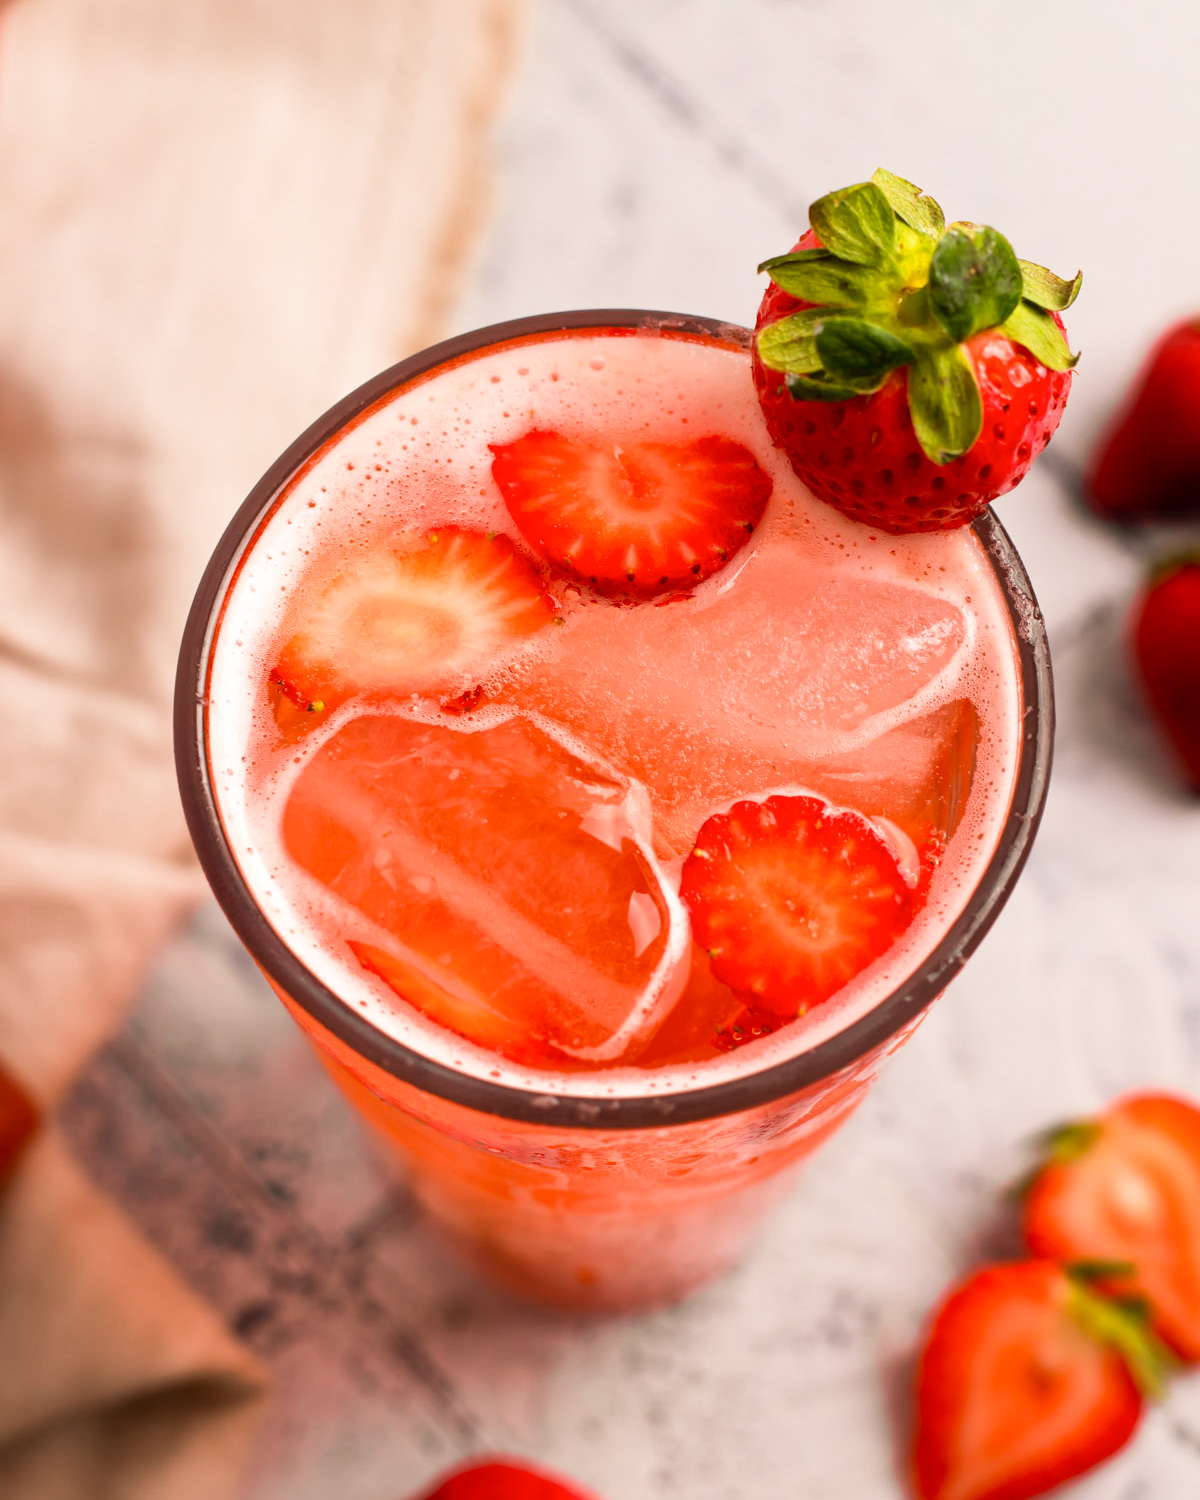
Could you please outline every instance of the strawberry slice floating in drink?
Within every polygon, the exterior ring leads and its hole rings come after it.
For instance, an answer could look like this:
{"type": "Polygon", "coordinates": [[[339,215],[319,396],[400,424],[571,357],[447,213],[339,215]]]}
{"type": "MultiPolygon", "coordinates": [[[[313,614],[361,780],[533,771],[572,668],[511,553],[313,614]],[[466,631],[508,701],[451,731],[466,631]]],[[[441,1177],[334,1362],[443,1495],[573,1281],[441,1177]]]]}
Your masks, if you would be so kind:
{"type": "Polygon", "coordinates": [[[636,441],[592,441],[534,429],[512,443],[491,445],[494,476],[515,524],[530,547],[556,570],[610,596],[643,599],[690,588],[718,571],[743,547],[762,518],[773,484],[748,448],[724,436],[708,436],[688,444],[636,441]]]}
{"type": "Polygon", "coordinates": [[[681,889],[698,941],[710,951],[713,975],[759,1008],[790,1018],[826,1001],[885,952],[912,921],[916,902],[895,855],[879,832],[864,817],[808,796],[773,795],[760,802],[744,801],[706,821],[683,868],[681,889]]]}
{"type": "Polygon", "coordinates": [[[532,564],[516,552],[510,538],[446,526],[422,536],[406,536],[349,558],[324,582],[302,591],[291,632],[270,676],[291,702],[301,708],[319,712],[360,693],[404,693],[429,691],[466,681],[491,667],[497,659],[551,622],[557,609],[532,564]]]}

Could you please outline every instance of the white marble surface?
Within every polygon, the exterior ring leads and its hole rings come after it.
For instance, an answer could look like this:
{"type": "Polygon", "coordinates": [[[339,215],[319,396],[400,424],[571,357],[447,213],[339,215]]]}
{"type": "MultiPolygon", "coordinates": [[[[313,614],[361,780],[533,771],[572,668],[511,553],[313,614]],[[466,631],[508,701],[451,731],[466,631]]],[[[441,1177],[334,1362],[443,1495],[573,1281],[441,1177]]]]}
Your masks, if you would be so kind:
{"type": "MultiPolygon", "coordinates": [[[[475,278],[456,315],[460,328],[556,306],[650,305],[750,320],[760,293],[754,263],[795,240],[809,199],[885,164],[933,189],[952,215],[997,223],[1026,256],[1087,277],[1070,329],[1085,359],[1054,450],[1000,512],[1027,561],[1050,625],[1061,707],[1057,762],[1045,824],[1021,886],[977,956],[843,1133],[818,1157],[744,1269],[684,1307],[646,1318],[585,1323],[535,1314],[482,1289],[442,1254],[400,1186],[389,1181],[215,909],[205,911],[164,957],[127,1031],[98,1059],[68,1107],[67,1124],[94,1171],[275,1368],[277,1388],[244,1500],[398,1500],[452,1457],[493,1445],[559,1465],[611,1500],[898,1500],[909,1364],[917,1327],[947,1281],[978,1257],[1012,1244],[1000,1188],[1020,1169],[1019,1141],[1040,1126],[1138,1086],[1200,1090],[1200,804],[1183,795],[1147,727],[1123,664],[1120,629],[1143,555],[1160,543],[1119,538],[1081,518],[1070,496],[1080,462],[1146,340],[1169,318],[1200,306],[1200,208],[1189,147],[1200,137],[1200,11],[1168,0],[1137,7],[1106,0],[1020,0],[994,8],[912,0],[541,0],[523,72],[500,134],[494,222],[475,278]]],[[[1200,1381],[1184,1382],[1117,1463],[1065,1492],[1073,1500],[1183,1500],[1200,1492],[1200,1381]]]]}

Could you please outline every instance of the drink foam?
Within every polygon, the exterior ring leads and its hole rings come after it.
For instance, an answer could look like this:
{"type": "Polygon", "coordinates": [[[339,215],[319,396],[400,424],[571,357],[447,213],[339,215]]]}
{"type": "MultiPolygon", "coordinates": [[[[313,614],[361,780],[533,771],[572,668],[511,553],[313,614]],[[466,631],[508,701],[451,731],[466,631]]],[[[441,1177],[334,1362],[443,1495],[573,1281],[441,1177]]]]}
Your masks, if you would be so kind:
{"type": "Polygon", "coordinates": [[[696,337],[616,330],[532,337],[466,357],[385,397],[329,443],[285,487],[240,567],[226,601],[212,655],[207,731],[214,792],[229,844],[256,902],[286,944],[315,976],[380,1029],[414,1050],[464,1072],[543,1092],[622,1096],[676,1092],[755,1072],[824,1041],[877,1005],[925,960],[970,899],[997,845],[1009,808],[1019,757],[1021,691],[1013,629],[1002,590],[976,537],[968,530],[902,537],[877,534],[813,500],[766,434],[743,347],[696,337]],[[516,707],[539,716],[574,754],[621,770],[622,723],[645,700],[679,691],[722,767],[699,808],[655,785],[650,798],[665,830],[657,854],[669,875],[701,820],[734,800],[802,786],[853,806],[856,761],[887,735],[915,734],[926,717],[969,698],[980,724],[967,804],[921,913],[895,946],[833,999],[771,1037],[709,1063],[562,1073],[520,1068],[425,1020],[343,951],[347,915],[285,853],[281,831],[286,797],[307,760],[357,711],[351,702],[295,745],[280,748],[265,689],[286,616],[302,606],[322,561],[352,555],[393,534],[451,525],[505,533],[523,548],[492,477],[490,443],[509,443],[535,426],[586,439],[602,429],[659,442],[685,442],[717,432],[747,446],[775,483],[765,519],[744,551],[682,604],[620,608],[582,600],[568,608],[565,628],[542,632],[499,664],[488,691],[511,707],[479,711],[460,724],[465,733],[516,707]],[[915,662],[925,675],[908,695],[877,702],[853,696],[855,682],[876,682],[882,658],[901,689],[915,662]],[[818,661],[799,671],[788,652],[822,630],[839,661],[823,682],[818,661]],[[871,601],[895,598],[918,625],[889,637],[872,622],[871,601]],[[702,659],[716,686],[695,676],[704,638],[730,645],[702,659]],[[758,608],[751,640],[728,635],[753,608],[758,608]]]}

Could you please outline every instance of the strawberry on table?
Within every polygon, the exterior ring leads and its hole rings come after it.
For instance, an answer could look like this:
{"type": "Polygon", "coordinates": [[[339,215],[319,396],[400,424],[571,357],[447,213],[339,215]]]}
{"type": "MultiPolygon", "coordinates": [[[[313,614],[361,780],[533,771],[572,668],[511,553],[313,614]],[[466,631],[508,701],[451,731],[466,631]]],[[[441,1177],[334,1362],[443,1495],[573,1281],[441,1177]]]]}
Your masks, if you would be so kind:
{"type": "Polygon", "coordinates": [[[641,600],[692,587],[719,570],[744,546],[763,515],[773,482],[746,447],[718,434],[684,444],[641,441],[595,441],[534,429],[511,443],[493,445],[493,473],[509,512],[527,544],[555,570],[609,595],[641,600]]]}
{"type": "Polygon", "coordinates": [[[430,1489],[422,1492],[415,1500],[594,1500],[589,1493],[542,1469],[530,1466],[522,1461],[499,1458],[472,1463],[445,1476],[430,1489]]]}
{"type": "Polygon", "coordinates": [[[1110,1301],[1090,1289],[1086,1280],[1045,1259],[983,1268],[956,1288],[934,1317],[920,1361],[917,1383],[917,1426],[912,1460],[918,1500],[1033,1500],[1104,1462],[1129,1441],[1142,1415],[1145,1396],[1159,1394],[1168,1359],[1135,1310],[1110,1301]]]}
{"type": "Polygon", "coordinates": [[[35,1131],[39,1118],[37,1109],[23,1089],[6,1069],[0,1064],[0,1184],[8,1177],[35,1131]]]}
{"type": "Polygon", "coordinates": [[[1046,1161],[1032,1182],[1024,1202],[1024,1239],[1033,1253],[1062,1260],[1112,1263],[1102,1284],[1123,1294],[1145,1297],[1156,1332],[1182,1360],[1200,1362],[1200,1110],[1186,1100],[1163,1094],[1143,1094],[1120,1099],[1097,1118],[1063,1126],[1045,1137],[1046,1161]]]}
{"type": "Polygon", "coordinates": [[[1191,787],[1200,793],[1200,552],[1171,559],[1156,569],[1133,613],[1131,643],[1136,671],[1153,714],[1173,749],[1191,787]]]}
{"type": "Polygon", "coordinates": [[[1066,282],[1043,268],[1017,258],[1007,240],[991,228],[970,223],[945,224],[940,206],[910,183],[880,169],[871,180],[830,194],[810,206],[811,228],[792,251],[762,263],[773,279],[759,307],[753,373],[770,436],[815,495],[855,519],[891,533],[939,530],[966,524],[1018,483],[1059,425],[1075,365],[1059,316],[1076,297],[1082,277],[1066,282]]]}
{"type": "Polygon", "coordinates": [[[531,562],[517,553],[508,537],[446,526],[424,535],[406,535],[344,559],[331,577],[301,590],[296,621],[271,674],[272,681],[301,710],[319,711],[362,692],[403,693],[439,689],[487,671],[503,654],[551,622],[556,608],[531,562]]]}
{"type": "Polygon", "coordinates": [[[710,952],[712,973],[759,1012],[790,1018],[824,1002],[880,956],[904,933],[917,905],[892,850],[877,829],[862,816],[808,795],[772,795],[761,802],[743,801],[705,821],[682,871],[681,894],[690,911],[697,941],[710,952]]]}
{"type": "Polygon", "coordinates": [[[1123,522],[1200,516],[1200,318],[1192,318],[1171,327],[1154,347],[1126,403],[1097,446],[1085,484],[1085,495],[1092,510],[1106,519],[1123,522]]]}

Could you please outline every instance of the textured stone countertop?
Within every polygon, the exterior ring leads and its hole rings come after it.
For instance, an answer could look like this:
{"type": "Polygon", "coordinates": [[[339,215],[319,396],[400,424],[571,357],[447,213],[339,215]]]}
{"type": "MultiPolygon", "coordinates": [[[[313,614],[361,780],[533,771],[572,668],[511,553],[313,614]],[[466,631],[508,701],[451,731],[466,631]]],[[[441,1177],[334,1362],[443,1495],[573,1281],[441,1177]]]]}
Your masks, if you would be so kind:
{"type": "MultiPolygon", "coordinates": [[[[1024,1136],[1131,1087],[1164,1086],[1200,1094],[1200,805],[1184,796],[1146,726],[1122,661],[1121,626],[1142,561],[1163,538],[1122,539],[1084,520],[1071,498],[1083,456],[1150,336],[1173,317],[1200,307],[1200,206],[1190,148],[1200,137],[1200,11],[1180,5],[1133,7],[1108,0],[1019,0],[989,9],[925,0],[541,0],[525,62],[500,132],[493,218],[482,257],[454,321],[463,328],[550,307],[640,304],[750,321],[758,298],[755,262],[792,244],[811,198],[886,165],[932,189],[952,214],[996,223],[1026,256],[1087,280],[1070,329],[1085,358],[1055,447],[999,512],[1026,560],[1049,622],[1059,694],[1058,756],[1044,828],[1020,887],[978,954],[841,1135],[818,1156],[744,1268],[683,1307],[642,1318],[582,1323],[527,1311],[482,1288],[443,1254],[401,1186],[391,1181],[213,906],[165,953],[126,1031],[96,1060],[67,1107],[67,1126],[93,1172],[276,1371],[275,1394],[244,1500],[397,1500],[454,1457],[486,1446],[516,1449],[561,1467],[612,1500],[895,1500],[913,1336],[948,1279],[1011,1236],[999,1190],[1019,1171],[1024,1136]]],[[[1200,1380],[1180,1384],[1131,1449],[1066,1500],[1183,1500],[1200,1492],[1200,1380]]]]}

